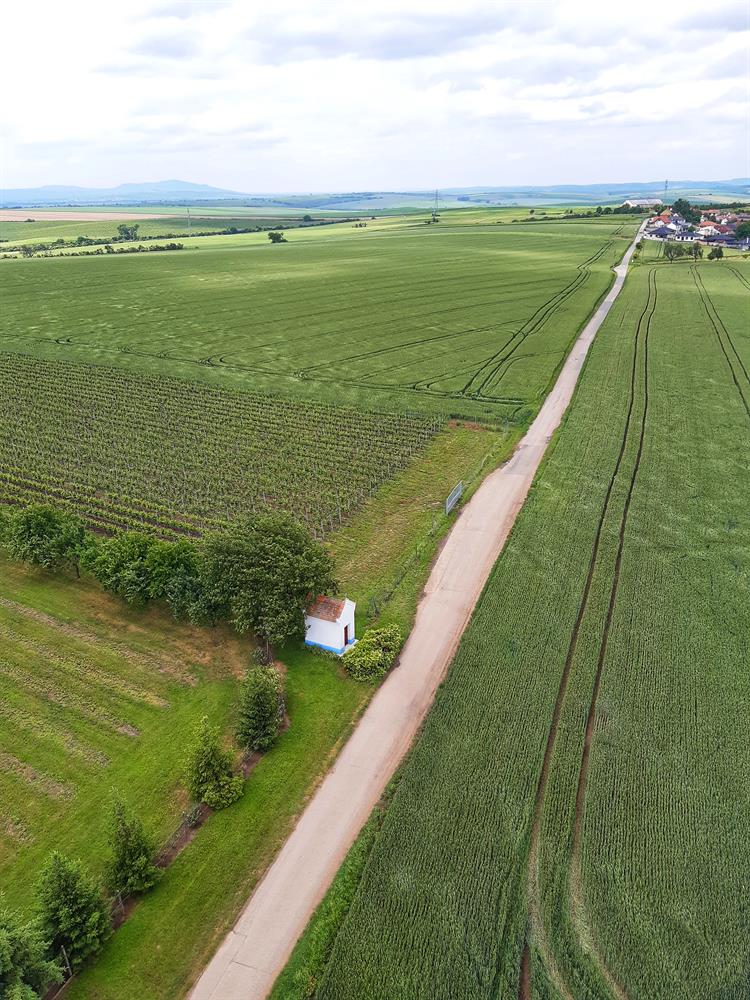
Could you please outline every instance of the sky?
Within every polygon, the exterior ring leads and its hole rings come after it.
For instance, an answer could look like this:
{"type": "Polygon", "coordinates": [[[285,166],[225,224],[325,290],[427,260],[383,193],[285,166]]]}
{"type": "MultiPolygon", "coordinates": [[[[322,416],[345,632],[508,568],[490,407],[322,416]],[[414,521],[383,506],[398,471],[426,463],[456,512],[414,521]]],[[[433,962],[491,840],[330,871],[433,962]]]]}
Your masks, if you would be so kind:
{"type": "Polygon", "coordinates": [[[569,0],[509,2],[423,0],[116,0],[27,0],[2,6],[4,100],[0,112],[0,184],[5,187],[69,184],[100,186],[175,178],[247,192],[398,190],[435,187],[731,178],[750,175],[750,0],[626,0],[569,0]]]}

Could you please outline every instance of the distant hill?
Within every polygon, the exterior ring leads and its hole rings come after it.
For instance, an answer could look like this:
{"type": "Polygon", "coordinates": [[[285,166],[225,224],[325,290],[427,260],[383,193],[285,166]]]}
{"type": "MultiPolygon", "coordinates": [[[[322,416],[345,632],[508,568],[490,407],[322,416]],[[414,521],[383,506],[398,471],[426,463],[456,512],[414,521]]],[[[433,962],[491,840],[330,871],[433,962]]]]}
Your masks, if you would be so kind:
{"type": "MultiPolygon", "coordinates": [[[[176,204],[214,203],[252,207],[358,211],[387,211],[429,208],[434,202],[435,190],[334,192],[298,194],[260,193],[250,194],[178,180],[125,184],[112,188],[92,188],[58,185],[33,188],[0,190],[0,207],[39,207],[48,206],[176,204]]],[[[454,187],[439,190],[440,206],[444,208],[472,205],[610,204],[620,202],[630,197],[661,197],[664,181],[642,182],[580,185],[454,187]]],[[[668,198],[684,197],[705,201],[750,200],[750,178],[738,178],[729,180],[674,181],[669,183],[668,198]]]]}
{"type": "Polygon", "coordinates": [[[4,207],[16,207],[69,204],[141,204],[149,202],[162,202],[224,199],[242,198],[241,193],[207,185],[175,180],[135,183],[125,183],[113,188],[91,188],[75,186],[53,185],[22,189],[3,189],[0,193],[0,204],[4,207]]]}

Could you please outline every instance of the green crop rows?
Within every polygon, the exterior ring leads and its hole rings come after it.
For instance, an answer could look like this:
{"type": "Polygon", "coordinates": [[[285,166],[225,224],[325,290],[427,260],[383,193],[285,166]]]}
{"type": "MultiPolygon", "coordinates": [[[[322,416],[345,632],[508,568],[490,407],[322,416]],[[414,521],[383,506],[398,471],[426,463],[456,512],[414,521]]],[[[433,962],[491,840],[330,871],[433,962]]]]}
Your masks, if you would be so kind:
{"type": "Polygon", "coordinates": [[[500,420],[529,416],[537,407],[583,321],[612,281],[611,266],[620,259],[637,224],[632,219],[514,225],[490,223],[486,212],[475,225],[446,221],[432,227],[413,220],[382,221],[357,230],[347,224],[288,232],[289,243],[272,247],[263,234],[195,239],[192,250],[142,260],[131,257],[12,260],[4,262],[0,346],[7,351],[182,376],[218,384],[382,410],[408,410],[500,420]]]}
{"type": "Polygon", "coordinates": [[[0,501],[21,502],[44,499],[71,506],[99,528],[147,527],[166,537],[220,526],[238,515],[270,507],[291,511],[321,536],[411,460],[439,427],[440,420],[425,415],[383,414],[236,392],[161,376],[144,376],[121,370],[0,355],[0,501]]]}
{"type": "Polygon", "coordinates": [[[748,997],[750,962],[748,875],[750,871],[750,521],[750,343],[747,263],[638,265],[594,344],[577,395],[486,589],[418,743],[410,756],[318,993],[319,1000],[526,998],[696,1000],[748,997]]]}

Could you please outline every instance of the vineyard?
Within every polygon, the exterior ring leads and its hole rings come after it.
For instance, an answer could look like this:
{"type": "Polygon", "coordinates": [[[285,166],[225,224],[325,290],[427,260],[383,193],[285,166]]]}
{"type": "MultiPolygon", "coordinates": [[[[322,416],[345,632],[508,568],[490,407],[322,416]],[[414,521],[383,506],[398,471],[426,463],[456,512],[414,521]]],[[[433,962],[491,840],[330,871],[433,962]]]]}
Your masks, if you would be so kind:
{"type": "Polygon", "coordinates": [[[293,402],[159,376],[143,376],[127,371],[3,354],[0,358],[0,503],[48,499],[77,511],[98,528],[147,528],[165,537],[196,534],[221,526],[237,516],[270,507],[294,513],[320,535],[327,533],[421,451],[443,422],[432,416],[365,412],[318,403],[293,402]]]}
{"type": "Polygon", "coordinates": [[[750,338],[747,326],[749,268],[744,262],[637,266],[593,345],[576,397],[488,584],[420,739],[407,762],[317,995],[319,1000],[535,998],[577,1000],[746,998],[750,957],[746,874],[750,870],[749,665],[750,491],[750,338]]]}
{"type": "Polygon", "coordinates": [[[487,210],[471,225],[447,219],[436,228],[408,218],[357,229],[343,225],[290,231],[288,244],[272,248],[263,234],[194,240],[195,252],[77,258],[7,261],[3,271],[4,306],[0,320],[0,347],[9,352],[189,378],[204,383],[384,411],[408,411],[524,422],[537,408],[581,325],[612,280],[611,268],[621,257],[638,223],[629,218],[526,224],[496,224],[487,210]]]}

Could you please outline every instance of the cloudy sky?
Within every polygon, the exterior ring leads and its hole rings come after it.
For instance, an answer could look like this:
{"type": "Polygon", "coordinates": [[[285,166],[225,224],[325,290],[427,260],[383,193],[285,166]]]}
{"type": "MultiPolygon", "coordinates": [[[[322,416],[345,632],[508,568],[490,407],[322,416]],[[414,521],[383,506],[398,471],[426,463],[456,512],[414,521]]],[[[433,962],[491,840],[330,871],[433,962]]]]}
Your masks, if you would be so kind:
{"type": "Polygon", "coordinates": [[[750,2],[746,0],[567,0],[514,2],[475,0],[262,0],[27,0],[3,5],[2,186],[17,187],[56,183],[109,186],[124,182],[176,178],[252,192],[344,190],[672,179],[717,179],[750,175],[748,112],[750,97],[750,2]]]}

